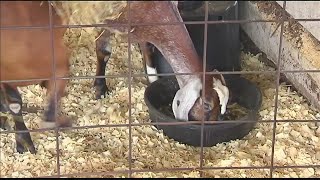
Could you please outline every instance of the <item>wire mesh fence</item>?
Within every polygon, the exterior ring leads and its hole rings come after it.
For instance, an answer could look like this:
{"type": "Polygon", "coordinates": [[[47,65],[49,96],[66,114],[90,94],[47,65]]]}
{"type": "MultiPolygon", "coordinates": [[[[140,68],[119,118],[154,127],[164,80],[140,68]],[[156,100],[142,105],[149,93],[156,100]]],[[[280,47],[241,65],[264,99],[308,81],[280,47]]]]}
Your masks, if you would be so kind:
{"type": "MultiPolygon", "coordinates": [[[[206,177],[205,171],[224,170],[235,170],[239,169],[250,170],[269,170],[268,176],[272,178],[276,169],[304,168],[320,168],[320,163],[307,165],[282,165],[284,166],[275,165],[275,153],[276,131],[278,123],[284,123],[319,122],[319,120],[309,119],[279,119],[277,115],[279,108],[279,91],[281,74],[291,73],[295,74],[302,73],[320,73],[320,70],[289,70],[280,68],[282,61],[283,38],[284,30],[284,23],[292,21],[308,21],[318,23],[319,19],[293,19],[286,15],[286,1],[284,1],[283,6],[278,18],[272,19],[242,19],[209,21],[209,12],[208,1],[204,1],[205,17],[203,21],[193,21],[158,23],[132,23],[130,5],[136,2],[128,1],[128,10],[127,14],[128,20],[128,24],[111,24],[71,25],[55,25],[53,21],[53,7],[49,5],[49,16],[50,21],[48,26],[35,26],[29,27],[23,26],[7,27],[1,26],[1,30],[38,29],[49,29],[52,49],[52,71],[57,73],[56,66],[56,59],[54,51],[54,29],[64,28],[77,29],[75,28],[110,27],[116,27],[125,26],[128,30],[128,63],[128,70],[126,74],[120,73],[118,74],[98,76],[82,75],[70,77],[57,77],[54,72],[52,79],[57,79],[76,80],[102,78],[124,78],[127,80],[128,96],[128,118],[127,123],[95,125],[88,125],[68,127],[45,128],[28,130],[24,132],[34,132],[55,131],[55,138],[56,144],[55,148],[56,162],[56,174],[44,177],[55,177],[104,176],[122,174],[127,174],[127,177],[132,177],[133,173],[153,172],[186,171],[199,171],[199,177],[206,177]],[[275,75],[275,98],[273,102],[274,110],[273,118],[256,122],[258,123],[266,123],[272,125],[272,141],[270,161],[267,166],[243,166],[221,167],[213,165],[209,167],[205,160],[205,152],[203,144],[204,135],[203,131],[206,124],[235,123],[239,123],[239,120],[219,121],[205,121],[203,118],[202,121],[170,122],[137,122],[133,120],[132,113],[133,108],[132,91],[134,84],[131,78],[138,78],[150,76],[168,76],[193,75],[195,74],[202,75],[202,83],[205,87],[205,77],[210,74],[220,74],[224,75],[233,74],[243,75],[246,74],[250,75],[271,74],[275,75]],[[207,49],[203,47],[203,71],[198,73],[165,73],[157,74],[133,73],[132,62],[132,48],[131,46],[132,42],[130,30],[137,27],[164,25],[168,26],[172,26],[180,24],[191,25],[200,24],[204,24],[204,37],[203,46],[207,47],[208,38],[208,25],[213,24],[231,24],[260,23],[258,22],[275,23],[279,25],[280,33],[276,67],[275,70],[235,71],[207,72],[207,49]],[[120,127],[128,128],[128,137],[127,168],[121,170],[98,172],[92,172],[70,173],[69,174],[61,173],[61,147],[60,132],[76,129],[81,130],[97,128],[113,128],[120,127]],[[163,125],[190,125],[195,124],[201,125],[201,144],[198,157],[199,159],[197,166],[185,168],[184,167],[170,168],[137,169],[133,167],[133,162],[135,158],[133,156],[133,127],[152,125],[152,126],[163,125]]],[[[27,81],[43,81],[51,79],[41,79],[7,80],[1,80],[1,83],[9,83],[27,81]]],[[[16,130],[0,131],[1,135],[5,134],[16,133],[16,130]]],[[[205,90],[202,90],[202,97],[205,97],[205,90]]],[[[256,123],[249,120],[241,122],[252,123],[256,123]]],[[[9,176],[3,174],[0,176],[9,176]]],[[[55,98],[56,103],[57,105],[57,98],[55,98]]]]}

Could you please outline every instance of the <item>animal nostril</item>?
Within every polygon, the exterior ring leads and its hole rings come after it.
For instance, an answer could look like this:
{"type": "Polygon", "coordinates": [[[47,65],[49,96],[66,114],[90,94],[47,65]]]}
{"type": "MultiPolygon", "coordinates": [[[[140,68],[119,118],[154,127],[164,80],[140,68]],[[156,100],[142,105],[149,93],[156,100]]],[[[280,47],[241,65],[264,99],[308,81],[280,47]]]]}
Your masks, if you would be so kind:
{"type": "Polygon", "coordinates": [[[218,121],[223,121],[224,119],[224,115],[220,115],[222,114],[218,115],[218,121]]]}
{"type": "Polygon", "coordinates": [[[210,105],[208,103],[204,103],[204,109],[207,110],[211,110],[210,105]]]}
{"type": "Polygon", "coordinates": [[[181,105],[180,104],[180,101],[178,99],[177,101],[177,106],[181,105]]]}

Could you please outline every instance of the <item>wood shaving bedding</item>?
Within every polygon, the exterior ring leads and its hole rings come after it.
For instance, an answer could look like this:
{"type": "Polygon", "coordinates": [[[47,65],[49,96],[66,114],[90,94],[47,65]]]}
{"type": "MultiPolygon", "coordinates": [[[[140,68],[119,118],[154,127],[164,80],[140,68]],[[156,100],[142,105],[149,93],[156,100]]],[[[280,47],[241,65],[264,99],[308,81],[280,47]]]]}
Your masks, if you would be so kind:
{"type": "MultiPolygon", "coordinates": [[[[59,139],[61,174],[72,174],[90,172],[120,171],[128,169],[129,127],[107,127],[64,131],[59,133],[59,139]]],[[[121,124],[128,123],[129,114],[128,97],[128,78],[107,78],[107,84],[111,92],[103,99],[94,101],[93,79],[71,80],[67,88],[67,96],[62,99],[62,112],[74,118],[75,126],[106,124],[121,124]]],[[[152,126],[132,126],[132,169],[186,168],[199,166],[200,149],[174,141],[152,126]]],[[[15,143],[14,134],[1,134],[0,145],[0,177],[31,177],[55,175],[57,171],[56,137],[54,132],[30,133],[38,152],[35,156],[28,152],[24,154],[18,154],[15,149],[15,143]]],[[[243,139],[219,144],[213,147],[204,148],[204,166],[259,166],[270,165],[271,157],[272,133],[273,123],[258,123],[254,129],[243,139]]],[[[275,149],[275,165],[303,165],[320,164],[320,147],[319,142],[320,128],[314,123],[285,123],[277,123],[275,149]]],[[[77,34],[66,33],[66,39],[73,51],[71,61],[72,76],[78,76],[95,75],[96,61],[94,39],[97,34],[89,28],[81,31],[82,40],[80,44],[77,34]]],[[[291,90],[289,85],[282,83],[279,90],[279,100],[278,119],[320,119],[320,113],[308,105],[307,101],[296,92],[291,90]]],[[[260,111],[260,121],[273,119],[275,91],[275,76],[270,74],[253,75],[243,75],[260,87],[263,95],[262,107],[260,111]]],[[[29,106],[37,106],[41,109],[35,113],[29,113],[24,116],[28,129],[37,129],[42,116],[45,97],[45,91],[38,84],[26,87],[20,88],[23,100],[29,106]]],[[[143,98],[145,87],[145,77],[132,79],[132,123],[150,122],[148,111],[143,98]]],[[[124,74],[128,72],[127,47],[126,42],[114,41],[117,46],[113,48],[112,55],[107,66],[107,74],[124,74]]],[[[246,170],[207,170],[203,171],[205,177],[269,177],[269,170],[246,170]]],[[[274,175],[276,177],[320,177],[320,169],[276,169],[274,175]]],[[[199,177],[199,171],[179,171],[134,173],[133,177],[199,177]]],[[[244,70],[270,70],[271,68],[258,61],[258,55],[246,54],[242,53],[243,65],[244,70]]],[[[132,59],[133,73],[143,73],[142,57],[137,47],[134,45],[132,59]]],[[[128,174],[100,175],[94,177],[126,177],[128,174]]]]}

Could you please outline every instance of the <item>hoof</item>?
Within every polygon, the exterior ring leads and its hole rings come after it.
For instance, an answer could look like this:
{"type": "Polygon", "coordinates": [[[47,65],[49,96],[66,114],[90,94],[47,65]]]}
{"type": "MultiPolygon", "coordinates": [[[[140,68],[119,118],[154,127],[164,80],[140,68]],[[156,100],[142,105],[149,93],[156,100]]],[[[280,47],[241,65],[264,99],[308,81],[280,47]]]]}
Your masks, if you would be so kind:
{"type": "Polygon", "coordinates": [[[96,86],[96,91],[95,96],[96,100],[102,99],[102,96],[104,96],[108,94],[109,92],[109,88],[108,90],[107,86],[102,87],[100,86],[96,86]]]}
{"type": "Polygon", "coordinates": [[[17,144],[17,148],[16,149],[18,153],[22,154],[29,151],[31,154],[36,154],[37,152],[33,144],[31,145],[26,146],[20,145],[17,144]]]}
{"type": "Polygon", "coordinates": [[[24,153],[28,151],[32,154],[36,154],[36,150],[34,146],[33,142],[31,138],[30,133],[17,133],[16,136],[16,143],[17,147],[16,148],[17,152],[21,154],[24,153]]]}
{"type": "Polygon", "coordinates": [[[94,86],[96,91],[95,92],[95,98],[96,100],[101,99],[101,97],[106,95],[109,91],[109,89],[107,88],[105,79],[95,79],[94,84],[93,82],[93,86],[94,86]]]}
{"type": "Polygon", "coordinates": [[[8,118],[4,116],[0,116],[0,128],[4,130],[10,130],[11,129],[9,124],[8,123],[7,118],[8,120],[8,118]]]}
{"type": "Polygon", "coordinates": [[[57,124],[58,122],[58,127],[72,127],[73,123],[72,124],[72,119],[64,116],[60,116],[59,118],[58,116],[57,124]]]}
{"type": "Polygon", "coordinates": [[[63,127],[72,127],[72,120],[73,119],[69,118],[63,116],[59,116],[61,117],[58,117],[57,121],[55,122],[42,121],[41,124],[41,128],[48,128],[63,127]]]}
{"type": "Polygon", "coordinates": [[[54,122],[50,122],[42,121],[40,127],[41,128],[52,128],[56,127],[56,123],[54,122]]]}

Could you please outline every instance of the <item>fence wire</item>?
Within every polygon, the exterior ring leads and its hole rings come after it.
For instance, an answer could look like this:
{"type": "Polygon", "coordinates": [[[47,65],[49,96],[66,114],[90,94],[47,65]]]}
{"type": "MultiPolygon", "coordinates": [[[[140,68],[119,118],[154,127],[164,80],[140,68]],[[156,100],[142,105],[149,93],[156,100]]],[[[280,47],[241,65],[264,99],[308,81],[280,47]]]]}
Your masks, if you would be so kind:
{"type": "MultiPolygon", "coordinates": [[[[270,176],[272,179],[275,169],[294,168],[320,168],[320,164],[300,166],[277,166],[274,164],[276,133],[276,127],[278,122],[293,122],[297,123],[302,122],[317,122],[319,121],[310,119],[306,120],[292,119],[281,120],[277,119],[280,79],[280,74],[287,73],[320,73],[320,70],[282,70],[280,67],[282,58],[281,57],[283,43],[284,23],[293,20],[286,16],[286,1],[283,1],[283,6],[281,13],[283,18],[277,18],[270,20],[258,20],[254,19],[244,20],[234,20],[212,21],[208,20],[209,15],[208,10],[208,1],[205,1],[205,17],[204,21],[191,21],[179,22],[157,23],[132,23],[130,13],[131,13],[130,6],[132,2],[128,1],[128,24],[102,24],[80,25],[57,25],[53,24],[52,6],[49,5],[49,26],[24,26],[0,27],[1,30],[18,29],[49,29],[50,31],[52,54],[52,63],[53,77],[50,78],[57,80],[62,79],[68,80],[77,79],[110,78],[127,78],[128,82],[129,106],[129,123],[121,124],[111,124],[88,126],[68,127],[46,128],[36,129],[23,131],[9,130],[0,132],[0,134],[6,134],[20,132],[42,132],[51,130],[55,130],[56,138],[57,170],[57,174],[53,176],[43,176],[46,177],[68,177],[77,176],[104,175],[127,174],[130,179],[133,173],[144,172],[157,172],[198,170],[200,173],[200,177],[204,177],[203,172],[205,170],[245,169],[270,169],[270,176]],[[154,74],[132,73],[132,65],[131,60],[132,56],[131,47],[131,35],[128,30],[128,64],[129,70],[127,74],[108,75],[100,76],[83,76],[61,77],[56,77],[56,58],[55,60],[53,33],[54,29],[61,28],[70,28],[107,27],[115,27],[124,26],[130,29],[134,26],[167,25],[178,25],[180,24],[204,24],[204,35],[203,66],[203,72],[195,73],[168,73],[154,74]],[[131,98],[132,94],[132,77],[162,76],[183,75],[194,75],[196,74],[201,74],[203,86],[205,86],[205,76],[211,74],[220,74],[224,75],[229,74],[276,74],[276,93],[274,107],[274,118],[269,120],[260,121],[256,122],[240,120],[220,121],[216,122],[201,120],[203,121],[171,122],[167,122],[133,123],[132,118],[132,102],[131,98]],[[270,22],[279,23],[280,31],[279,43],[276,67],[276,70],[272,71],[233,71],[211,72],[205,72],[206,68],[207,55],[208,27],[209,24],[233,24],[256,23],[260,22],[270,22]],[[68,130],[75,129],[102,128],[105,127],[129,127],[129,142],[128,161],[129,165],[128,170],[121,171],[99,172],[89,172],[70,174],[61,174],[60,167],[61,167],[60,162],[59,133],[68,130]],[[205,124],[234,123],[240,123],[238,122],[253,123],[270,123],[273,125],[272,142],[271,165],[269,166],[228,167],[207,167],[204,165],[203,134],[205,124]],[[132,127],[137,126],[154,125],[186,125],[201,124],[201,146],[199,163],[199,167],[185,168],[178,168],[148,169],[138,170],[132,168],[132,127]]],[[[39,79],[10,80],[2,81],[0,82],[5,83],[46,80],[51,80],[49,79],[39,79]]],[[[296,21],[302,21],[319,22],[320,18],[301,19],[293,19],[296,21]]],[[[206,92],[203,90],[202,96],[204,97],[206,92]]],[[[57,97],[55,97],[56,104],[57,106],[57,97]]],[[[55,82],[54,88],[56,88],[56,84],[55,82]]]]}

